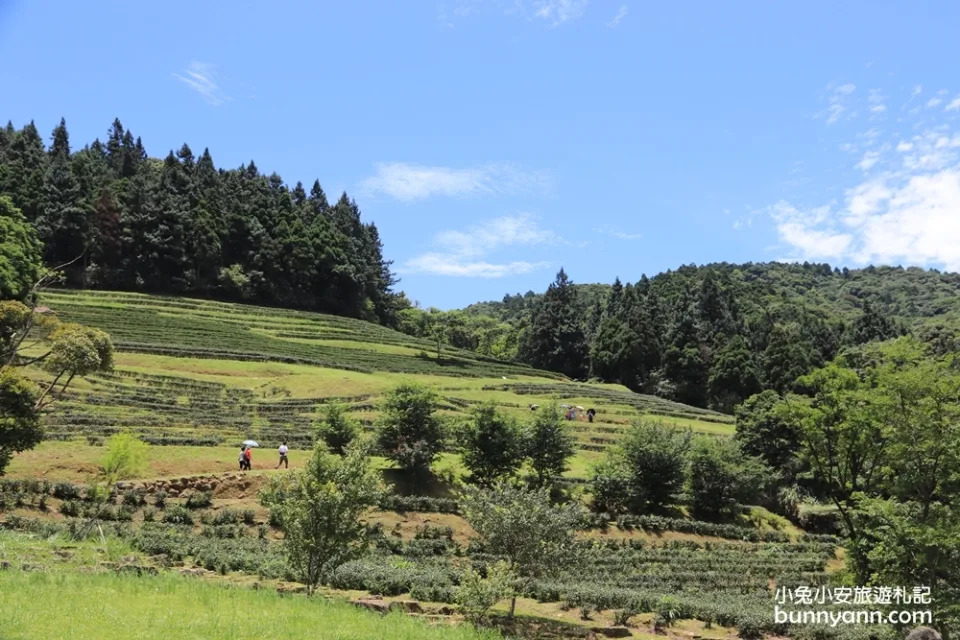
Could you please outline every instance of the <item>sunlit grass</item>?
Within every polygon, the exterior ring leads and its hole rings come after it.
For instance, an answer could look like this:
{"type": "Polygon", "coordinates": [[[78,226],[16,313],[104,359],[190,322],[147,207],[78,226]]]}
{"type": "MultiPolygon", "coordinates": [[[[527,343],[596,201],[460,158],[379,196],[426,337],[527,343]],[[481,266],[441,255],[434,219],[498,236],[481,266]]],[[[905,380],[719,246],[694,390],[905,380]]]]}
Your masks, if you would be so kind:
{"type": "Polygon", "coordinates": [[[109,574],[31,573],[0,571],[0,637],[7,640],[181,640],[352,639],[383,639],[454,640],[499,637],[491,632],[479,633],[470,626],[431,626],[420,620],[398,613],[384,617],[355,607],[343,601],[280,595],[274,591],[225,586],[172,575],[128,577],[109,574]]]}

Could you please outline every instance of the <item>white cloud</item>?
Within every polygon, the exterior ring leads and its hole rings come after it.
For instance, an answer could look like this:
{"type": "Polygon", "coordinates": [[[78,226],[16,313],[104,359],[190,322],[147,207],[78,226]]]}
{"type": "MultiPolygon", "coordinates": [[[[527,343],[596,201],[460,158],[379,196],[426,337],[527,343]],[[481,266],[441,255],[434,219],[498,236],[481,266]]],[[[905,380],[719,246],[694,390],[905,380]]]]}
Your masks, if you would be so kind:
{"type": "Polygon", "coordinates": [[[802,208],[785,201],[778,202],[767,210],[774,222],[780,239],[799,260],[847,260],[860,264],[907,264],[960,270],[960,136],[943,125],[924,131],[908,140],[900,140],[895,146],[886,144],[864,154],[857,166],[866,171],[883,161],[886,170],[846,189],[840,202],[812,208],[802,208]]]}
{"type": "Polygon", "coordinates": [[[186,70],[181,73],[172,73],[176,78],[195,91],[209,104],[213,106],[218,106],[232,99],[222,91],[217,82],[216,68],[211,64],[196,61],[192,61],[186,70]]]}
{"type": "Polygon", "coordinates": [[[803,212],[784,200],[772,206],[769,213],[775,221],[780,238],[786,243],[806,256],[822,258],[837,258],[843,256],[853,240],[850,235],[837,231],[830,217],[829,207],[822,207],[803,212]]]}
{"type": "Polygon", "coordinates": [[[534,0],[533,4],[534,16],[537,18],[549,21],[553,27],[557,26],[571,20],[574,20],[582,16],[590,0],[534,0]]]}
{"type": "Polygon", "coordinates": [[[880,159],[880,151],[866,151],[857,166],[863,171],[867,171],[877,164],[880,159]]]}
{"type": "Polygon", "coordinates": [[[942,102],[942,98],[938,98],[934,97],[936,98],[932,98],[925,104],[929,108],[934,108],[941,104],[942,102]]]}
{"type": "Polygon", "coordinates": [[[833,124],[839,121],[848,110],[848,97],[855,91],[856,87],[853,83],[845,83],[832,89],[827,96],[827,107],[823,115],[825,116],[827,124],[833,124]]]}
{"type": "Polygon", "coordinates": [[[540,262],[535,263],[522,261],[497,264],[481,261],[464,261],[461,257],[449,254],[428,253],[411,259],[400,269],[400,273],[417,273],[442,276],[494,278],[500,278],[510,275],[520,275],[546,267],[548,263],[540,262]]]}
{"type": "Polygon", "coordinates": [[[921,94],[923,90],[921,85],[917,84],[919,85],[915,85],[912,92],[911,97],[913,97],[917,96],[921,94]]]}
{"type": "Polygon", "coordinates": [[[416,273],[445,276],[495,278],[526,273],[548,266],[545,262],[518,261],[490,262],[490,255],[502,249],[512,247],[528,247],[536,245],[559,243],[563,241],[553,233],[540,227],[531,215],[523,214],[515,216],[502,216],[463,230],[449,230],[440,232],[433,238],[436,250],[413,257],[398,268],[399,273],[416,273]]]}
{"type": "Polygon", "coordinates": [[[609,225],[605,225],[598,227],[594,227],[593,231],[596,233],[607,235],[623,240],[637,240],[643,237],[643,233],[638,233],[626,232],[620,229],[615,228],[609,225]]]}
{"type": "Polygon", "coordinates": [[[877,114],[885,112],[887,108],[884,102],[886,99],[878,89],[873,89],[869,91],[868,101],[870,112],[877,114]]]}
{"type": "Polygon", "coordinates": [[[944,111],[949,111],[960,110],[960,95],[958,95],[945,107],[944,111]]]}
{"type": "Polygon", "coordinates": [[[383,193],[399,200],[410,201],[426,198],[435,195],[455,196],[474,195],[514,195],[522,193],[550,191],[550,176],[543,172],[531,172],[520,170],[510,164],[491,164],[473,168],[460,169],[438,166],[426,166],[407,163],[381,163],[376,166],[376,174],[363,180],[361,184],[364,190],[371,193],[383,193]]]}
{"type": "Polygon", "coordinates": [[[622,20],[628,15],[629,11],[628,5],[624,4],[619,7],[617,14],[606,24],[610,27],[615,27],[619,25],[622,20]]]}

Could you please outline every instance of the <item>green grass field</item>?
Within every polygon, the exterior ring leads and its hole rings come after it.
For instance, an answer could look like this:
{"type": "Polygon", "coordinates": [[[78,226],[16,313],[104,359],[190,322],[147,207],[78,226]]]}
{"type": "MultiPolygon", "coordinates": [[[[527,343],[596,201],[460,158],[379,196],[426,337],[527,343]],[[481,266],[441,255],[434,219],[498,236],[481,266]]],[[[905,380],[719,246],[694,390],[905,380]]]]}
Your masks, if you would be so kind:
{"type": "Polygon", "coordinates": [[[0,573],[0,637],[4,640],[60,640],[66,638],[108,640],[282,640],[379,640],[383,638],[430,640],[461,640],[500,637],[492,631],[478,631],[469,626],[433,626],[400,613],[392,613],[384,617],[343,602],[297,596],[281,596],[277,592],[219,585],[171,575],[128,577],[109,574],[85,575],[74,573],[30,573],[8,571],[0,573]]]}
{"type": "MultiPolygon", "coordinates": [[[[365,322],[328,315],[234,304],[123,293],[58,291],[45,294],[43,300],[64,320],[86,323],[110,332],[118,349],[115,371],[81,380],[45,420],[49,439],[91,438],[92,443],[120,430],[134,430],[155,445],[228,446],[250,437],[271,448],[284,440],[305,448],[311,442],[313,425],[326,402],[344,402],[355,416],[368,425],[376,421],[379,402],[387,391],[404,382],[417,381],[436,390],[442,399],[442,413],[455,421],[463,419],[480,402],[495,402],[501,410],[522,419],[530,415],[529,405],[551,401],[597,409],[596,423],[576,421],[569,423],[585,456],[606,449],[632,421],[643,416],[697,432],[720,435],[732,434],[731,417],[631,392],[622,386],[566,382],[558,375],[446,348],[438,360],[434,344],[365,322]]],[[[586,464],[577,460],[573,465],[582,470],[586,464]]]]}
{"type": "MultiPolygon", "coordinates": [[[[418,382],[438,393],[441,413],[452,428],[483,401],[522,421],[533,416],[529,405],[552,402],[597,409],[597,420],[566,422],[579,447],[566,473],[572,495],[580,496],[592,468],[635,420],[647,419],[721,438],[733,434],[732,417],[632,392],[618,385],[573,382],[555,374],[446,348],[438,360],[435,345],[365,322],[319,314],[135,294],[57,291],[42,298],[63,320],[82,322],[111,332],[117,348],[114,370],[79,379],[43,420],[47,439],[34,449],[15,456],[0,487],[0,519],[25,533],[0,532],[0,560],[14,560],[0,575],[0,640],[31,638],[367,638],[474,638],[477,633],[469,626],[450,627],[449,615],[437,628],[399,615],[382,619],[342,602],[277,595],[274,588],[296,578],[286,573],[278,537],[256,495],[266,476],[277,474],[274,447],[284,440],[291,444],[290,469],[301,467],[326,403],[340,402],[371,431],[386,393],[401,383],[418,382]],[[107,542],[69,542],[71,560],[51,560],[53,542],[87,512],[85,486],[98,476],[106,437],[129,429],[151,444],[146,467],[133,481],[144,484],[117,497],[102,518],[108,524],[107,542]],[[155,495],[174,486],[197,486],[217,478],[209,508],[194,512],[193,524],[167,524],[164,509],[183,504],[190,492],[172,493],[165,508],[155,495]],[[160,576],[124,577],[91,569],[132,553],[174,561],[160,576]],[[260,441],[251,475],[235,476],[237,445],[246,437],[260,441]],[[206,571],[204,579],[179,577],[177,568],[206,571]],[[75,487],[74,497],[58,495],[64,481],[75,487]],[[141,489],[148,492],[134,507],[126,503],[141,489]],[[39,571],[18,571],[25,562],[39,571]]],[[[733,629],[706,626],[715,603],[731,623],[766,600],[770,576],[807,574],[821,581],[834,558],[832,542],[806,538],[792,525],[757,508],[726,524],[699,523],[681,509],[661,521],[596,527],[579,533],[591,560],[559,588],[541,583],[519,600],[527,637],[540,637],[541,625],[561,625],[549,638],[585,637],[590,627],[615,625],[614,610],[671,594],[681,599],[687,618],[675,627],[708,638],[735,638],[733,629]],[[609,605],[581,620],[580,609],[600,601],[609,605]]],[[[466,472],[459,455],[451,450],[434,461],[435,482],[408,499],[430,498],[431,503],[391,502],[368,514],[368,523],[380,528],[375,548],[325,591],[343,598],[369,593],[450,604],[463,559],[468,556],[473,530],[456,511],[456,489],[466,472]]],[[[653,637],[651,604],[630,625],[634,637],[653,637]]],[[[403,494],[405,481],[384,458],[374,458],[386,481],[403,494]]]]}

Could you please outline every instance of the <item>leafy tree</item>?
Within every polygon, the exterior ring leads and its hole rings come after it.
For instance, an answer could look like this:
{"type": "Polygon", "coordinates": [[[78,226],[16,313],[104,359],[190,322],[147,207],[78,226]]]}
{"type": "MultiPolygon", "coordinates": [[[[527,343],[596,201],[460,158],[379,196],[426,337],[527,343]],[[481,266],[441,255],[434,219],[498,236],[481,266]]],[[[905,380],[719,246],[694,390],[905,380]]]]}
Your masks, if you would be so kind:
{"type": "Polygon", "coordinates": [[[23,300],[39,278],[41,259],[41,248],[34,229],[8,197],[0,195],[0,300],[23,300]]]}
{"type": "Polygon", "coordinates": [[[322,446],[317,446],[304,469],[272,479],[260,496],[261,503],[268,507],[284,533],[283,545],[291,567],[310,592],[327,579],[332,571],[344,563],[359,556],[366,547],[366,528],[361,519],[366,511],[377,504],[382,493],[379,476],[371,467],[366,451],[351,446],[343,457],[333,456],[322,446]]]}
{"type": "Polygon", "coordinates": [[[853,344],[862,344],[873,341],[882,341],[894,338],[902,334],[895,322],[888,316],[875,309],[869,301],[865,301],[860,315],[854,322],[850,330],[850,337],[853,344]]]}
{"type": "Polygon", "coordinates": [[[455,600],[466,618],[475,625],[480,625],[490,608],[505,598],[513,598],[515,593],[513,585],[516,580],[516,576],[507,562],[500,561],[495,564],[486,566],[486,576],[469,566],[464,569],[455,593],[455,600]]]}
{"type": "Polygon", "coordinates": [[[885,433],[876,413],[876,407],[871,405],[856,373],[835,362],[800,379],[800,384],[812,392],[812,399],[808,401],[792,397],[781,414],[801,434],[805,455],[818,478],[826,485],[829,499],[836,505],[849,533],[855,537],[857,532],[853,521],[854,497],[859,492],[873,492],[878,488],[883,471],[885,452],[885,433]]]}
{"type": "Polygon", "coordinates": [[[813,347],[802,336],[797,324],[783,325],[778,324],[773,328],[766,348],[761,358],[766,386],[780,393],[785,393],[792,389],[797,378],[810,372],[814,365],[813,347]]]}
{"type": "Polygon", "coordinates": [[[474,410],[471,418],[462,426],[458,435],[463,452],[463,462],[471,474],[471,480],[487,487],[500,478],[514,474],[523,461],[524,448],[523,433],[515,420],[498,412],[494,403],[485,403],[474,410]]]}
{"type": "MultiPolygon", "coordinates": [[[[462,498],[464,516],[477,533],[485,548],[491,550],[504,557],[512,571],[522,578],[533,579],[553,576],[572,566],[575,561],[574,532],[581,525],[583,514],[578,504],[552,505],[546,488],[533,490],[521,488],[501,482],[489,489],[467,487],[462,498]]],[[[511,599],[510,617],[514,615],[516,600],[515,594],[511,599]]]]}
{"type": "Polygon", "coordinates": [[[71,323],[66,323],[57,327],[50,335],[50,350],[45,354],[37,358],[46,370],[54,376],[41,394],[37,402],[38,409],[44,408],[58,396],[62,395],[76,376],[85,376],[98,371],[107,371],[113,368],[113,346],[108,334],[100,330],[71,323]]]}
{"type": "Polygon", "coordinates": [[[35,407],[39,393],[35,384],[11,367],[1,367],[0,372],[0,474],[1,476],[15,453],[34,448],[42,439],[42,430],[39,423],[39,414],[35,407]]]}
{"type": "Polygon", "coordinates": [[[347,414],[346,407],[338,403],[331,403],[326,406],[324,418],[317,426],[318,437],[326,444],[330,451],[338,455],[343,455],[347,447],[356,440],[360,432],[360,426],[347,414]]]}
{"type": "Polygon", "coordinates": [[[403,384],[388,393],[381,409],[382,417],[377,436],[378,444],[387,456],[403,468],[416,474],[427,473],[434,458],[442,449],[444,438],[443,424],[436,414],[437,406],[437,396],[431,389],[415,384],[403,384]]]}
{"type": "Polygon", "coordinates": [[[704,406],[706,402],[706,394],[709,371],[709,366],[705,354],[705,346],[700,337],[700,330],[697,324],[695,311],[692,305],[681,303],[678,317],[667,336],[663,360],[663,369],[666,376],[675,386],[675,399],[680,402],[697,406],[704,406]]]}
{"type": "Polygon", "coordinates": [[[761,391],[760,372],[745,340],[739,336],[733,336],[715,355],[713,365],[710,371],[708,383],[711,406],[716,410],[729,413],[745,399],[761,391]]]}
{"type": "Polygon", "coordinates": [[[552,478],[561,475],[567,469],[568,459],[575,454],[575,440],[565,425],[559,408],[556,403],[552,402],[538,408],[531,423],[527,427],[524,439],[526,444],[526,454],[535,473],[538,486],[543,486],[552,478]]]}
{"type": "Polygon", "coordinates": [[[710,438],[700,438],[695,441],[690,454],[689,489],[693,512],[706,518],[715,518],[725,513],[732,513],[738,505],[755,503],[769,475],[769,471],[759,459],[744,455],[733,441],[710,438]]]}
{"type": "Polygon", "coordinates": [[[684,484],[692,435],[689,430],[683,431],[658,423],[646,422],[637,422],[625,433],[617,447],[611,451],[606,460],[595,468],[590,481],[598,498],[597,507],[606,510],[640,513],[658,510],[676,501],[684,484]]]}
{"type": "Polygon", "coordinates": [[[735,440],[746,455],[760,457],[768,466],[792,478],[800,466],[799,455],[802,447],[801,434],[795,425],[784,418],[779,408],[782,399],[775,391],[768,390],[752,396],[736,408],[735,440]]]}
{"type": "Polygon", "coordinates": [[[900,502],[895,499],[874,497],[862,500],[857,513],[858,529],[863,533],[859,539],[851,542],[854,574],[859,584],[882,586],[893,585],[914,585],[930,587],[932,596],[933,617],[941,631],[946,631],[952,638],[960,629],[960,524],[960,514],[955,499],[952,505],[938,503],[924,513],[923,507],[915,502],[900,502]]]}
{"type": "Polygon", "coordinates": [[[522,337],[518,352],[521,359],[537,367],[560,372],[572,378],[582,378],[587,371],[588,351],[583,325],[584,308],[572,283],[562,268],[532,313],[529,328],[522,337]]]}

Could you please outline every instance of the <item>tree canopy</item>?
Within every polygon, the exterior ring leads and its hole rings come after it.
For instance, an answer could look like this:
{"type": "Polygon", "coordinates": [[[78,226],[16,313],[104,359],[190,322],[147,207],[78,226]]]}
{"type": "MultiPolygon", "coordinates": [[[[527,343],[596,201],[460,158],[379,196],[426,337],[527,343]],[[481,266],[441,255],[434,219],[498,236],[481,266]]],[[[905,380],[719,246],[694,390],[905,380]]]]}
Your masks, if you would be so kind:
{"type": "Polygon", "coordinates": [[[345,193],[331,203],[317,180],[308,188],[300,183],[288,187],[279,175],[262,173],[253,161],[233,169],[217,168],[208,148],[197,156],[186,143],[161,159],[149,157],[141,140],[115,119],[103,142],[99,139],[73,151],[65,122],[60,120],[46,148],[33,122],[18,130],[9,123],[0,137],[0,197],[0,228],[4,246],[0,263],[0,296],[17,299],[36,278],[25,266],[38,250],[50,267],[68,263],[64,270],[68,286],[214,297],[318,310],[392,324],[407,301],[391,291],[396,281],[383,254],[379,233],[374,223],[363,222],[356,202],[345,193]],[[22,210],[22,218],[10,214],[10,205],[22,210]],[[25,222],[37,229],[39,247],[25,222]]]}

